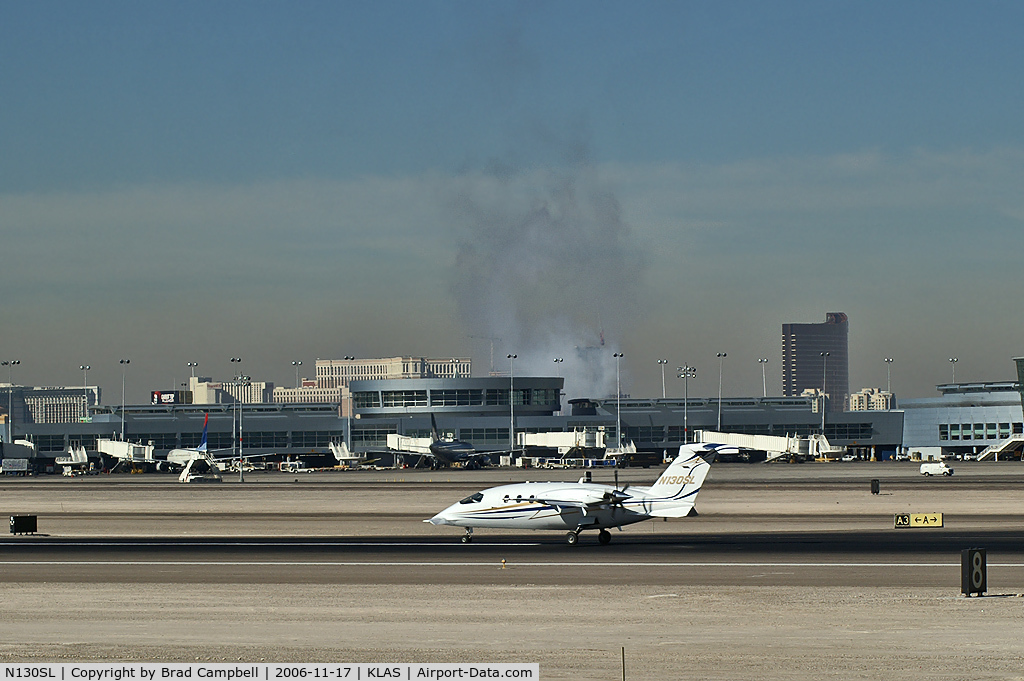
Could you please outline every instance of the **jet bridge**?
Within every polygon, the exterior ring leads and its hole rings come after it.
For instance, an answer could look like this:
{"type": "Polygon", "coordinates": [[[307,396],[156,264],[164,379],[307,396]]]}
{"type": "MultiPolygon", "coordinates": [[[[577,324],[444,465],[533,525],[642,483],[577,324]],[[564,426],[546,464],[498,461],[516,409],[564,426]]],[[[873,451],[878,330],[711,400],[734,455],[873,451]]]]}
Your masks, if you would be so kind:
{"type": "Polygon", "coordinates": [[[704,443],[730,444],[741,448],[767,452],[767,462],[784,458],[823,459],[838,458],[846,453],[846,447],[832,447],[823,435],[815,434],[807,437],[754,435],[700,430],[695,431],[697,441],[704,443]]]}
{"type": "Polygon", "coordinates": [[[387,448],[394,451],[427,454],[431,453],[430,446],[433,441],[431,437],[412,437],[396,434],[387,434],[386,439],[387,448]]]}
{"type": "Polygon", "coordinates": [[[156,464],[154,456],[154,444],[144,445],[120,440],[100,438],[97,443],[97,450],[103,455],[115,459],[116,463],[111,470],[116,472],[122,465],[133,472],[144,470],[144,466],[156,464]]]}
{"type": "Polygon", "coordinates": [[[151,443],[146,445],[119,440],[100,438],[97,444],[97,450],[101,453],[122,461],[145,463],[152,463],[156,461],[153,455],[154,447],[151,443]]]}

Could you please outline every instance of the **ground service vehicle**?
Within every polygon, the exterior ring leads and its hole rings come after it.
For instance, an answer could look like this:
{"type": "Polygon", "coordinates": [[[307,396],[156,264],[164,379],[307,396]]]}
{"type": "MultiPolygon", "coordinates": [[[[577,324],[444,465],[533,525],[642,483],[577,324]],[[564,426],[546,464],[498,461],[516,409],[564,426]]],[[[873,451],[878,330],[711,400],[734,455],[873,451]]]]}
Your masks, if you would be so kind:
{"type": "Polygon", "coordinates": [[[954,469],[948,467],[945,462],[927,462],[920,465],[920,473],[927,476],[936,475],[941,475],[952,476],[954,473],[954,469]]]}

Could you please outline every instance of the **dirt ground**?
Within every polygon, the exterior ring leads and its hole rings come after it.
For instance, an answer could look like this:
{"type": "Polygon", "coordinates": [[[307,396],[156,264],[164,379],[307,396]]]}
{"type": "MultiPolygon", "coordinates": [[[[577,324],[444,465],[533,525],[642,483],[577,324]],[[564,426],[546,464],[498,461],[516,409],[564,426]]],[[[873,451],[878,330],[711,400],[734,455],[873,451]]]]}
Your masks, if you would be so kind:
{"type": "Polygon", "coordinates": [[[627,679],[874,679],[889,681],[928,679],[1024,679],[1024,602],[1018,598],[967,599],[941,589],[822,589],[765,587],[694,590],[682,583],[672,590],[639,587],[345,586],[321,589],[293,586],[257,590],[243,584],[191,589],[177,585],[1,585],[0,661],[105,661],[434,662],[538,662],[542,678],[610,681],[621,678],[621,647],[625,648],[627,679]]]}

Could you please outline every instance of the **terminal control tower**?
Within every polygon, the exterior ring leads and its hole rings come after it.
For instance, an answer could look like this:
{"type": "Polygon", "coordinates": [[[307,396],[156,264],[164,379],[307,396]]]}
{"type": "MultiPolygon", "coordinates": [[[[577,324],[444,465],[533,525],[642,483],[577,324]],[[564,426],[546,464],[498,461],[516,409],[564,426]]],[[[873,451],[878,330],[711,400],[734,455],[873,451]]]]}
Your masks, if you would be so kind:
{"type": "Polygon", "coordinates": [[[828,411],[843,411],[849,390],[848,335],[848,316],[841,312],[829,312],[824,323],[797,324],[783,324],[783,369],[782,383],[784,396],[800,396],[806,390],[823,390],[828,397],[828,411]]]}

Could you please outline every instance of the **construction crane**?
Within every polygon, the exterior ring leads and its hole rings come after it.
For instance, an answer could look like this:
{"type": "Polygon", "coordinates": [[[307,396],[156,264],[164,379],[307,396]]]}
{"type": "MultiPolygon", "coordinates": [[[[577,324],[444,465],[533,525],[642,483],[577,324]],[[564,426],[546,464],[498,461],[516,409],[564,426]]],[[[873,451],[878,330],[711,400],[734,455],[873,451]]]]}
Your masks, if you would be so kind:
{"type": "Polygon", "coordinates": [[[501,342],[502,339],[495,336],[470,336],[470,338],[474,338],[477,340],[481,340],[490,341],[490,372],[489,376],[495,376],[495,341],[501,342]]]}

